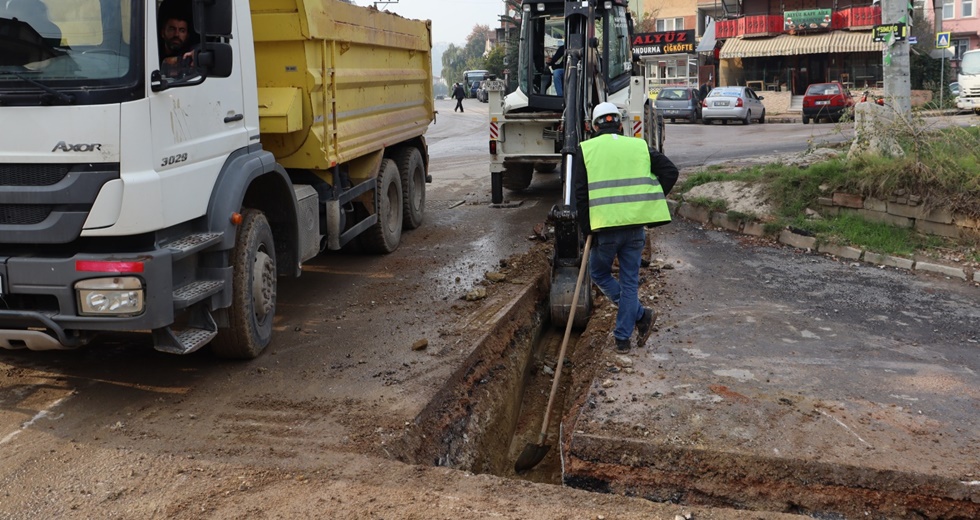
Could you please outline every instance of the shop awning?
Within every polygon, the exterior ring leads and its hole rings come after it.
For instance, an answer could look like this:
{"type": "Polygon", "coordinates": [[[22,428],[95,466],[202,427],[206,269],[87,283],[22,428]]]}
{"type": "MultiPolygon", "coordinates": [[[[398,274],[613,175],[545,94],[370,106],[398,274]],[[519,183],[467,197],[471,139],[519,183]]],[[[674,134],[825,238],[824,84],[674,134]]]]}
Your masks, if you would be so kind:
{"type": "Polygon", "coordinates": [[[715,24],[714,20],[709,20],[700,40],[696,48],[696,52],[709,52],[713,51],[716,43],[715,28],[715,24]]]}
{"type": "Polygon", "coordinates": [[[720,52],[720,59],[779,56],[828,53],[869,52],[880,51],[882,43],[872,41],[871,32],[832,31],[833,32],[808,35],[797,35],[781,34],[773,38],[753,39],[746,39],[739,37],[727,39],[720,52]]]}
{"type": "Polygon", "coordinates": [[[836,31],[833,34],[834,38],[831,53],[871,52],[880,52],[883,48],[883,43],[873,41],[872,32],[866,32],[836,31]]]}

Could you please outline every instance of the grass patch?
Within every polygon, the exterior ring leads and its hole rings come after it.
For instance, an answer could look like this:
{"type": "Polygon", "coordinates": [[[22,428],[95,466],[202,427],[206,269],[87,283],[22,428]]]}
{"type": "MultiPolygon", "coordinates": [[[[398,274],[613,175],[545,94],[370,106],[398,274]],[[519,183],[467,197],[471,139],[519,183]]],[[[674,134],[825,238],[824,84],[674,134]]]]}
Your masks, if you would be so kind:
{"type": "Polygon", "coordinates": [[[820,242],[847,245],[886,254],[907,257],[920,250],[951,246],[949,242],[941,237],[920,234],[909,228],[901,228],[882,223],[871,222],[855,215],[845,214],[833,218],[820,220],[795,219],[788,225],[811,232],[820,242]]]}
{"type": "MultiPolygon", "coordinates": [[[[900,121],[884,131],[902,147],[904,156],[891,157],[867,153],[848,158],[845,154],[836,158],[804,166],[775,163],[732,171],[711,168],[689,176],[678,187],[677,192],[683,194],[700,185],[722,181],[738,181],[762,184],[775,212],[763,223],[766,234],[775,235],[789,226],[816,236],[820,242],[852,246],[884,254],[907,257],[917,252],[955,250],[968,261],[980,259],[980,242],[974,237],[955,240],[919,233],[914,230],[866,220],[853,213],[822,219],[810,219],[806,214],[823,207],[816,201],[840,192],[894,202],[901,198],[917,203],[926,210],[940,209],[973,218],[980,218],[980,127],[931,129],[922,120],[900,121]]],[[[717,211],[725,211],[726,203],[705,198],[695,198],[687,201],[717,211]]],[[[728,218],[744,221],[756,219],[754,215],[731,211],[728,218]]]]}
{"type": "Polygon", "coordinates": [[[713,165],[709,170],[690,175],[673,190],[678,193],[683,194],[698,186],[714,182],[731,181],[758,182],[762,176],[762,169],[758,167],[747,168],[736,172],[730,172],[718,170],[713,165]]]}
{"type": "Polygon", "coordinates": [[[713,212],[723,212],[727,211],[727,202],[724,200],[701,197],[689,197],[684,200],[692,205],[706,208],[713,212]]]}

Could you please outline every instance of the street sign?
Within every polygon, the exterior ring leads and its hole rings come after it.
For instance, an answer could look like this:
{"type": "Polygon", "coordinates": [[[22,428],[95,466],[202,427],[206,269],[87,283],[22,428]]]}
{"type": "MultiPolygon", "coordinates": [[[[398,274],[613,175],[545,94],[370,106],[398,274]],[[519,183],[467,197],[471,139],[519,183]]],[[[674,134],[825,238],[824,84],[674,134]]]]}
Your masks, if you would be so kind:
{"type": "Polygon", "coordinates": [[[893,24],[885,24],[873,26],[873,41],[878,42],[883,42],[887,40],[890,35],[894,35],[894,41],[905,41],[908,35],[908,26],[903,23],[895,23],[893,24]]]}
{"type": "Polygon", "coordinates": [[[949,48],[950,46],[950,40],[951,32],[940,32],[936,34],[936,48],[940,49],[949,48]]]}
{"type": "Polygon", "coordinates": [[[917,37],[915,36],[909,36],[908,39],[909,44],[917,44],[917,37]]]}

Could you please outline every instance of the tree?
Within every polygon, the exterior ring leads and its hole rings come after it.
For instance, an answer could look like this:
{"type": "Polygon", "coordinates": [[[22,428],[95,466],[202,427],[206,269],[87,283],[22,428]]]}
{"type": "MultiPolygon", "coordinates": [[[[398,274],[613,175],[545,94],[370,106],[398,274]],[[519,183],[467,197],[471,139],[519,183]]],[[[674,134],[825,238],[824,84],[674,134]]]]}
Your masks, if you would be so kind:
{"type": "Polygon", "coordinates": [[[448,85],[462,81],[463,72],[467,70],[466,59],[463,49],[458,47],[451,43],[442,56],[442,76],[448,85]]]}
{"type": "Polygon", "coordinates": [[[442,56],[442,76],[448,85],[463,81],[463,72],[467,70],[484,69],[486,65],[484,55],[486,51],[486,45],[491,33],[488,26],[476,24],[473,28],[464,47],[460,47],[450,44],[442,56]]]}
{"type": "Polygon", "coordinates": [[[485,58],[485,64],[484,68],[499,78],[503,78],[503,71],[505,68],[504,62],[505,54],[505,46],[499,44],[494,46],[485,58]]]}
{"type": "Polygon", "coordinates": [[[917,37],[918,43],[910,46],[910,81],[912,89],[926,89],[931,90],[936,94],[935,98],[938,102],[938,93],[940,88],[952,81],[951,67],[948,62],[944,65],[941,60],[932,57],[936,36],[935,28],[931,20],[925,18],[922,12],[917,11],[912,20],[910,35],[917,37]],[[946,77],[940,78],[941,70],[946,77]]]}
{"type": "Polygon", "coordinates": [[[486,43],[490,39],[491,31],[487,25],[482,25],[476,24],[467,39],[465,51],[468,58],[477,57],[482,57],[486,51],[486,43]]]}
{"type": "Polygon", "coordinates": [[[659,9],[645,12],[641,15],[641,19],[634,21],[634,33],[641,33],[656,32],[656,20],[659,9]]]}

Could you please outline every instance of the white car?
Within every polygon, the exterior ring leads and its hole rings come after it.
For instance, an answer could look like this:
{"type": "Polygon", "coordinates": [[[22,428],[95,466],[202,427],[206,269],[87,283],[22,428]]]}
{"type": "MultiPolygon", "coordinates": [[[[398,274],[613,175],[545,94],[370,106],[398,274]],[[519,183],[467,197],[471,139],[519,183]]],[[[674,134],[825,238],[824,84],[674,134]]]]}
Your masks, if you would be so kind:
{"type": "Polygon", "coordinates": [[[725,125],[730,121],[740,121],[746,125],[756,119],[760,123],[765,123],[765,107],[762,102],[764,98],[758,95],[750,88],[743,86],[727,86],[712,89],[702,102],[702,122],[707,125],[716,120],[721,120],[725,125]]]}

